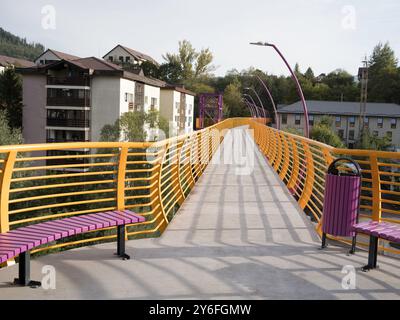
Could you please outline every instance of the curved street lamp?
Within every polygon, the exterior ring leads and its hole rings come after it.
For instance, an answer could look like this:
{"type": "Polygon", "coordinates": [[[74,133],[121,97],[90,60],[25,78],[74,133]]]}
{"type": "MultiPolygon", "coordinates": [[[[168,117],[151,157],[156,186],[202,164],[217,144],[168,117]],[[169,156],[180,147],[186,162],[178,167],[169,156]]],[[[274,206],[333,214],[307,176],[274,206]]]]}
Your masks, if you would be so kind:
{"type": "Polygon", "coordinates": [[[287,61],[279,49],[273,44],[265,42],[252,42],[251,45],[264,46],[272,47],[277,52],[284,62],[289,70],[295,83],[296,87],[302,103],[304,113],[305,121],[305,135],[308,139],[309,137],[309,122],[307,105],[305,100],[304,95],[302,90],[298,79],[287,61]]]}
{"type": "Polygon", "coordinates": [[[278,113],[275,102],[274,101],[271,93],[268,87],[264,81],[262,80],[260,76],[256,75],[256,77],[262,85],[267,93],[268,95],[274,110],[275,115],[275,119],[277,128],[277,130],[280,130],[280,123],[278,115],[278,113]]]}
{"type": "Polygon", "coordinates": [[[250,98],[251,102],[254,107],[256,111],[257,117],[259,117],[259,114],[258,107],[254,100],[252,96],[248,94],[243,94],[243,96],[248,97],[250,98]]]}
{"type": "Polygon", "coordinates": [[[255,118],[256,118],[256,115],[254,109],[252,105],[246,98],[242,98],[242,101],[245,103],[249,110],[252,117],[255,118]]]}
{"type": "Polygon", "coordinates": [[[246,87],[248,88],[244,88],[244,90],[251,91],[253,91],[259,101],[263,111],[264,118],[266,118],[266,113],[265,108],[260,97],[254,88],[246,87]]]}

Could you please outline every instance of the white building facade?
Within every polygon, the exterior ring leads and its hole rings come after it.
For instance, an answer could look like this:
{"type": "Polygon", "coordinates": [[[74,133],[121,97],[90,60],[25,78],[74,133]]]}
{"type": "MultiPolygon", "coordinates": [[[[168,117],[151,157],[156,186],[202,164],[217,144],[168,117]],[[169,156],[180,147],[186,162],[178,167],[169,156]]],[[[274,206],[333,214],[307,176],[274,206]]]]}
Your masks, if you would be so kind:
{"type": "Polygon", "coordinates": [[[167,86],[161,88],[161,97],[160,114],[169,121],[170,125],[171,134],[176,135],[189,133],[193,131],[194,123],[194,103],[195,93],[192,92],[182,87],[174,86],[167,86]]]}

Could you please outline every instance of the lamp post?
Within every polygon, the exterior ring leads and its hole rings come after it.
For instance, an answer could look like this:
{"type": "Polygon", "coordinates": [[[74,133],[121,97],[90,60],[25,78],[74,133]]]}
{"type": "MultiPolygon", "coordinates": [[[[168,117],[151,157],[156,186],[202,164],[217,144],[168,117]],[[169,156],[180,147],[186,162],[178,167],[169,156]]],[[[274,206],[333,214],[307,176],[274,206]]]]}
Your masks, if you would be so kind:
{"type": "Polygon", "coordinates": [[[243,98],[242,101],[245,103],[249,110],[252,117],[254,118],[257,116],[255,116],[253,108],[252,109],[251,104],[247,99],[243,98]]]}
{"type": "Polygon", "coordinates": [[[257,117],[259,117],[258,107],[251,95],[247,94],[243,94],[243,96],[248,97],[250,98],[251,102],[253,105],[256,111],[257,117]]]}
{"type": "Polygon", "coordinates": [[[305,121],[305,135],[308,139],[309,137],[309,125],[308,112],[307,105],[305,100],[304,95],[297,77],[293,71],[289,64],[279,49],[273,44],[265,42],[252,42],[251,45],[264,46],[272,47],[277,52],[284,62],[289,70],[295,83],[296,87],[302,103],[304,113],[305,121]]]}
{"type": "Polygon", "coordinates": [[[268,95],[274,110],[276,122],[277,129],[280,130],[280,123],[277,110],[276,105],[274,101],[271,93],[268,87],[264,81],[257,75],[256,76],[256,77],[262,85],[266,91],[268,95]]]}
{"type": "Polygon", "coordinates": [[[266,119],[266,113],[265,108],[260,97],[257,93],[255,89],[254,88],[246,87],[248,88],[244,88],[244,90],[251,91],[253,91],[257,98],[260,103],[261,106],[263,111],[264,118],[266,119]]]}

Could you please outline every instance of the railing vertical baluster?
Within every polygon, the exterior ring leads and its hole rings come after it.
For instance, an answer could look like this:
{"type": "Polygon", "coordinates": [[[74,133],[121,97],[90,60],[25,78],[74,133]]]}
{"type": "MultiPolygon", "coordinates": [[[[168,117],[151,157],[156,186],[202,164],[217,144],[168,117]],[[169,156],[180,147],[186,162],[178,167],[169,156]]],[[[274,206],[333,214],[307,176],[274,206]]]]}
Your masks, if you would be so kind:
{"type": "Polygon", "coordinates": [[[172,175],[176,174],[178,181],[178,186],[179,184],[178,190],[175,191],[175,199],[179,198],[178,203],[180,205],[182,204],[185,198],[185,197],[182,185],[181,176],[181,170],[180,166],[181,162],[181,153],[182,147],[184,144],[184,140],[180,141],[177,137],[176,146],[176,156],[174,162],[175,162],[172,167],[171,175],[172,175]]]}
{"type": "Polygon", "coordinates": [[[312,153],[310,149],[309,142],[305,141],[302,141],[304,152],[305,159],[305,163],[303,166],[303,171],[305,171],[305,178],[304,185],[301,196],[299,200],[299,204],[302,209],[304,209],[308,203],[310,199],[313,192],[315,178],[314,163],[313,157],[312,153]]]}
{"type": "Polygon", "coordinates": [[[160,207],[163,214],[164,220],[164,230],[169,223],[168,218],[165,211],[162,195],[162,185],[161,187],[162,181],[162,174],[163,168],[166,163],[166,156],[169,152],[170,143],[166,143],[165,146],[164,153],[159,167],[158,182],[158,194],[160,203],[160,207]]]}
{"type": "Polygon", "coordinates": [[[370,159],[370,166],[372,182],[372,188],[373,192],[372,199],[372,219],[376,221],[380,221],[381,219],[382,207],[382,203],[381,182],[379,169],[378,162],[378,158],[376,152],[371,152],[371,153],[369,157],[370,159]]]}
{"type": "Polygon", "coordinates": [[[2,177],[1,175],[0,190],[0,233],[4,233],[9,231],[9,195],[12,175],[17,155],[17,151],[10,151],[7,156],[4,163],[2,177]]]}
{"type": "Polygon", "coordinates": [[[280,178],[284,181],[286,176],[289,169],[289,148],[286,136],[284,134],[280,133],[281,139],[283,141],[284,147],[284,151],[283,158],[281,162],[283,162],[282,169],[281,167],[281,171],[279,174],[280,178]]]}
{"type": "Polygon", "coordinates": [[[298,148],[296,140],[291,136],[289,136],[289,140],[292,146],[292,154],[291,152],[292,160],[292,169],[291,173],[290,178],[287,185],[288,189],[293,193],[295,193],[293,188],[297,188],[298,183],[299,171],[300,166],[298,148]]]}
{"type": "Polygon", "coordinates": [[[120,212],[121,211],[125,209],[125,186],[126,170],[128,154],[128,148],[127,144],[124,144],[120,149],[119,159],[118,164],[117,188],[117,208],[120,212]]]}

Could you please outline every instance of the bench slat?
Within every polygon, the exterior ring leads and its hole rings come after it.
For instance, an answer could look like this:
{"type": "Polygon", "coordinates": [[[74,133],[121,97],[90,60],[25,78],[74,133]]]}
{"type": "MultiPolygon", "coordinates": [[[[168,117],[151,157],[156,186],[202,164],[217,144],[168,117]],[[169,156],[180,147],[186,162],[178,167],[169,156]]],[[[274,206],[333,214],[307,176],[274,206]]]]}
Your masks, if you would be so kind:
{"type": "Polygon", "coordinates": [[[355,231],[387,240],[394,242],[400,242],[400,225],[392,224],[392,223],[372,221],[367,221],[369,222],[364,222],[357,224],[353,227],[355,231]]]}
{"type": "Polygon", "coordinates": [[[0,264],[26,251],[41,245],[61,239],[66,237],[83,233],[89,231],[122,225],[127,225],[145,221],[145,218],[128,210],[118,211],[103,212],[77,216],[56,220],[48,221],[15,229],[0,235],[0,264]]]}

